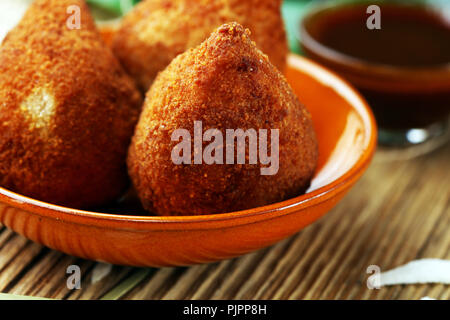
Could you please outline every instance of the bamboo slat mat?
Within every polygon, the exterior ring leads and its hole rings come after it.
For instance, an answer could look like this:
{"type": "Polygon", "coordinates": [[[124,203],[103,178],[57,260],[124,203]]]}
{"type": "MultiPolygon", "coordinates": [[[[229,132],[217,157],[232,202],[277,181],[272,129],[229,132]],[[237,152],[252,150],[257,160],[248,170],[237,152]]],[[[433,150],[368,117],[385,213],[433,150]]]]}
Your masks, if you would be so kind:
{"type": "Polygon", "coordinates": [[[427,155],[408,160],[397,160],[408,156],[403,153],[394,154],[379,151],[368,171],[338,206],[318,222],[306,228],[295,235],[271,247],[234,259],[212,264],[181,268],[142,269],[114,266],[109,274],[99,282],[92,283],[91,277],[98,263],[69,256],[40,246],[4,228],[0,228],[0,292],[63,299],[96,299],[101,298],[118,299],[357,299],[419,299],[424,296],[440,299],[450,299],[450,285],[415,285],[386,287],[379,290],[369,290],[366,285],[368,265],[376,264],[384,271],[418,258],[435,258],[450,259],[450,143],[442,148],[427,155]],[[79,265],[82,272],[81,290],[69,290],[66,285],[67,278],[66,267],[73,264],[79,265]]]}

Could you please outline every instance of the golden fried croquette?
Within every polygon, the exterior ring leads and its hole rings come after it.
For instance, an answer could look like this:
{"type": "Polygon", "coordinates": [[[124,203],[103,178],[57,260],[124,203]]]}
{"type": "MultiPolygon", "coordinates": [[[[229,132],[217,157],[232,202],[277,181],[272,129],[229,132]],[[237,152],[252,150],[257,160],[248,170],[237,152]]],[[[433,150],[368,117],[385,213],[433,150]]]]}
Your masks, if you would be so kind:
{"type": "Polygon", "coordinates": [[[142,90],[146,91],[154,80],[158,72],[162,71],[177,55],[203,42],[216,28],[225,23],[236,21],[250,29],[253,39],[261,50],[268,55],[271,62],[281,70],[284,69],[286,57],[288,50],[286,36],[280,10],[282,0],[146,0],[137,5],[123,20],[122,24],[114,37],[112,45],[114,52],[128,72],[135,78],[142,90]]]}
{"type": "MultiPolygon", "coordinates": [[[[317,142],[310,115],[294,94],[283,75],[269,61],[250,39],[248,30],[236,23],[223,25],[199,46],[176,57],[168,67],[158,75],[147,95],[128,155],[128,166],[130,175],[144,208],[160,215],[188,215],[221,213],[261,206],[301,194],[309,185],[315,169],[318,155],[317,142]],[[279,168],[275,175],[261,175],[261,168],[265,167],[262,163],[228,164],[195,164],[195,151],[191,154],[189,163],[177,165],[173,160],[172,154],[180,140],[172,141],[174,131],[185,128],[193,138],[195,122],[201,122],[203,130],[218,129],[225,137],[227,129],[241,129],[246,130],[279,129],[279,168]]],[[[202,142],[203,151],[209,143],[202,142]]]]}
{"type": "Polygon", "coordinates": [[[17,27],[8,34],[0,49],[0,185],[15,192],[47,202],[79,208],[101,205],[118,197],[127,186],[126,161],[127,150],[140,110],[142,99],[132,79],[128,77],[114,56],[101,40],[84,0],[35,0],[17,27]],[[72,16],[67,13],[68,7],[76,4],[81,10],[81,29],[69,29],[67,22],[72,16]]]}

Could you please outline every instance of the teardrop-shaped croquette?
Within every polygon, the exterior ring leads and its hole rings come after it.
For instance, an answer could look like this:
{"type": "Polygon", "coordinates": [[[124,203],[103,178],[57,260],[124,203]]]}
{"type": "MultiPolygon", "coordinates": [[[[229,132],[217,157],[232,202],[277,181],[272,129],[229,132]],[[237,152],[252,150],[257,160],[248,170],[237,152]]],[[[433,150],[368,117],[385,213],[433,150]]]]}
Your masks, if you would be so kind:
{"type": "Polygon", "coordinates": [[[271,62],[281,70],[284,70],[288,50],[286,35],[280,10],[281,0],[154,0],[146,0],[137,5],[124,19],[113,40],[112,46],[115,53],[125,68],[135,79],[143,91],[147,91],[157,74],[161,71],[179,54],[202,43],[216,28],[225,23],[236,21],[251,30],[252,38],[263,52],[268,55],[271,62]]]}
{"type": "Polygon", "coordinates": [[[158,76],[147,95],[143,110],[130,148],[128,162],[129,172],[142,203],[147,210],[162,215],[187,215],[221,213],[261,206],[283,200],[303,193],[309,185],[315,169],[318,155],[316,138],[310,114],[298,100],[284,77],[250,39],[248,30],[236,23],[223,25],[199,46],[180,55],[158,76]],[[239,129],[258,138],[252,141],[258,143],[258,160],[255,164],[252,159],[250,137],[242,154],[237,143],[223,140],[212,149],[211,144],[226,138],[229,131],[239,129]],[[236,147],[231,153],[231,159],[225,159],[229,146],[236,147]],[[267,155],[271,157],[270,163],[260,156],[267,155]],[[269,152],[263,152],[264,140],[269,152]],[[243,162],[239,162],[239,154],[244,155],[243,162]],[[272,172],[264,172],[264,168],[271,168],[272,172]],[[179,156],[188,158],[181,162],[179,156]],[[208,165],[212,155],[214,162],[208,165]],[[278,138],[273,134],[278,130],[278,138]],[[200,145],[194,141],[201,139],[200,145]],[[266,129],[266,138],[262,133],[266,129]]]}
{"type": "Polygon", "coordinates": [[[141,108],[141,97],[132,80],[125,73],[117,60],[101,39],[84,1],[74,0],[35,0],[17,27],[8,34],[0,48],[0,185],[15,192],[51,203],[79,208],[101,205],[118,197],[127,186],[126,161],[127,149],[141,108]]]}

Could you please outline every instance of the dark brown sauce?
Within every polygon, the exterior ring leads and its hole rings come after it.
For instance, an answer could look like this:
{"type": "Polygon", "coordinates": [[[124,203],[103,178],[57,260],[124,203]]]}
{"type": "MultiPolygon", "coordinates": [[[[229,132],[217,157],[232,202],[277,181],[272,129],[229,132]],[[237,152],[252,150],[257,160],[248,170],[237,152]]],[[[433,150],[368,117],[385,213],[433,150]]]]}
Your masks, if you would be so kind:
{"type": "Polygon", "coordinates": [[[367,6],[358,6],[341,9],[330,15],[322,22],[317,34],[318,40],[323,44],[344,54],[364,60],[377,63],[397,66],[418,67],[436,66],[450,63],[450,23],[435,12],[419,8],[388,5],[380,5],[381,11],[381,29],[369,30],[365,24],[370,14],[366,13],[367,6]]]}
{"type": "Polygon", "coordinates": [[[338,52],[364,62],[370,67],[362,71],[344,67],[319,55],[308,47],[303,47],[306,54],[346,77],[356,86],[368,101],[381,128],[400,130],[412,128],[424,128],[447,119],[450,113],[450,88],[445,85],[450,79],[444,75],[450,63],[450,21],[438,12],[428,7],[419,6],[377,3],[381,9],[381,29],[370,30],[365,23],[371,15],[366,12],[368,5],[337,6],[317,13],[308,25],[308,33],[321,44],[338,52]],[[371,77],[376,65],[389,66],[381,70],[393,70],[407,68],[408,70],[423,69],[433,72],[440,71],[442,75],[442,86],[424,82],[424,90],[409,89],[395,90],[395,76],[389,75],[381,76],[379,81],[393,82],[394,86],[390,91],[375,85],[376,77],[371,84],[362,84],[352,75],[371,77]]]}

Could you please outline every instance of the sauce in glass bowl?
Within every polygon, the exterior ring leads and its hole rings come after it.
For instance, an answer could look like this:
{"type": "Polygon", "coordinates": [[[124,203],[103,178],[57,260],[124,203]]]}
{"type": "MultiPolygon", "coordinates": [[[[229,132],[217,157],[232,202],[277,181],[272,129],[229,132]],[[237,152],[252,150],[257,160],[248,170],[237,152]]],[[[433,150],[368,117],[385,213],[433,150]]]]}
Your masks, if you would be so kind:
{"type": "Polygon", "coordinates": [[[426,5],[376,1],[360,2],[320,6],[310,12],[303,20],[301,26],[301,45],[307,55],[339,73],[356,86],[368,101],[374,112],[380,127],[380,143],[387,145],[403,145],[419,143],[443,134],[448,130],[448,122],[450,111],[450,18],[438,10],[426,5]],[[366,23],[371,15],[367,10],[371,4],[377,4],[380,9],[381,29],[369,29],[366,23]],[[412,129],[416,134],[414,139],[410,139],[412,129]]]}

